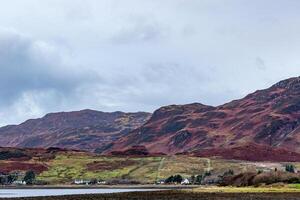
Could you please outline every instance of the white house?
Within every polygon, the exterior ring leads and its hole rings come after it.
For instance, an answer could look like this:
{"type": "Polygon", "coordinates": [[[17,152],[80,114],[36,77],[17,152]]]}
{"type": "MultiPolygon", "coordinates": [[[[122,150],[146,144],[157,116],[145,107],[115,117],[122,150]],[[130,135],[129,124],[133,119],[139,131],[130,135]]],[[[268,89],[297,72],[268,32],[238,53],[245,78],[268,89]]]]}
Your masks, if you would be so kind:
{"type": "Polygon", "coordinates": [[[165,184],[165,180],[163,179],[156,181],[156,184],[165,184]]]}
{"type": "Polygon", "coordinates": [[[185,178],[181,183],[182,185],[186,185],[190,184],[190,183],[189,179],[185,178]]]}
{"type": "Polygon", "coordinates": [[[101,185],[105,185],[106,183],[106,181],[98,181],[97,184],[101,185]]]}
{"type": "Polygon", "coordinates": [[[79,179],[75,179],[74,182],[74,184],[81,185],[85,184],[86,185],[90,184],[90,181],[88,180],[79,179]]]}
{"type": "Polygon", "coordinates": [[[13,184],[18,185],[26,185],[26,182],[22,180],[17,180],[13,182],[13,184]]]}

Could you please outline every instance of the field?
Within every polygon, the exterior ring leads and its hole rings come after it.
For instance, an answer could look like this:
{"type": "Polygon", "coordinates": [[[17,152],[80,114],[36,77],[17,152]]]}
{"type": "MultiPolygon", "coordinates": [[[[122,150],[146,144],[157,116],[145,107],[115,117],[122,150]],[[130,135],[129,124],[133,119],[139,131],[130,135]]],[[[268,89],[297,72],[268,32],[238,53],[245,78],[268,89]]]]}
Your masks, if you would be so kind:
{"type": "Polygon", "coordinates": [[[126,158],[116,157],[89,156],[67,155],[59,155],[48,163],[48,170],[39,175],[38,178],[52,183],[65,183],[70,182],[75,179],[88,179],[95,178],[104,180],[115,179],[125,179],[136,180],[145,183],[153,183],[158,180],[162,179],[175,174],[181,174],[182,176],[189,177],[192,175],[202,174],[207,170],[214,170],[218,173],[230,169],[234,169],[237,171],[241,171],[250,166],[248,166],[234,161],[226,161],[214,159],[178,156],[164,157],[126,158]]]}
{"type": "MultiPolygon", "coordinates": [[[[15,157],[17,150],[6,153],[8,158],[0,160],[0,171],[6,173],[17,171],[21,171],[34,170],[37,175],[37,179],[53,185],[58,184],[70,184],[76,179],[84,179],[88,180],[93,179],[103,180],[107,181],[112,180],[128,180],[146,184],[148,183],[152,184],[157,181],[168,177],[172,175],[179,174],[187,178],[193,175],[197,175],[202,174],[207,171],[211,171],[214,176],[221,175],[230,169],[236,174],[241,172],[274,171],[275,167],[278,171],[283,171],[287,163],[269,162],[251,162],[232,160],[226,160],[213,157],[209,158],[195,157],[191,157],[183,155],[178,156],[144,157],[130,157],[102,156],[85,152],[67,151],[28,150],[25,156],[21,157],[15,157]]],[[[299,169],[300,163],[292,163],[299,169]]]]}
{"type": "MultiPolygon", "coordinates": [[[[211,171],[215,174],[221,174],[229,169],[233,169],[235,173],[246,171],[265,170],[283,169],[285,164],[286,163],[256,163],[231,160],[225,160],[214,158],[205,158],[181,156],[151,157],[136,158],[128,157],[110,157],[82,154],[62,153],[57,155],[54,159],[39,164],[47,165],[47,169],[38,175],[38,179],[46,181],[52,184],[59,184],[70,183],[75,179],[90,179],[95,178],[105,180],[120,179],[135,180],[144,183],[153,183],[158,180],[163,179],[175,174],[180,174],[184,177],[189,177],[192,175],[202,174],[206,171],[211,171]]],[[[295,165],[299,165],[296,162],[295,165]]]]}

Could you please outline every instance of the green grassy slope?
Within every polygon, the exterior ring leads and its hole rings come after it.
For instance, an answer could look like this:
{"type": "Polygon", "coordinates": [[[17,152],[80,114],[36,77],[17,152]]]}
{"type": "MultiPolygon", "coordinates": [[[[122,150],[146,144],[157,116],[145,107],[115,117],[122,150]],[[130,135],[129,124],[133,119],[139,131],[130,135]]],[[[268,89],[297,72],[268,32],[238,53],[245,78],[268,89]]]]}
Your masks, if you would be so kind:
{"type": "Polygon", "coordinates": [[[201,174],[208,170],[214,173],[223,173],[229,169],[233,169],[237,173],[244,171],[273,168],[276,167],[280,168],[284,166],[284,163],[254,163],[229,160],[225,160],[213,158],[204,158],[180,156],[152,157],[137,158],[115,157],[109,157],[89,155],[64,154],[56,155],[56,158],[46,163],[49,169],[38,175],[38,179],[47,181],[52,184],[63,183],[69,183],[76,179],[89,179],[94,178],[107,180],[114,179],[126,179],[137,180],[144,183],[153,183],[157,180],[176,174],[181,174],[182,176],[189,177],[192,175],[196,175],[201,174]]]}

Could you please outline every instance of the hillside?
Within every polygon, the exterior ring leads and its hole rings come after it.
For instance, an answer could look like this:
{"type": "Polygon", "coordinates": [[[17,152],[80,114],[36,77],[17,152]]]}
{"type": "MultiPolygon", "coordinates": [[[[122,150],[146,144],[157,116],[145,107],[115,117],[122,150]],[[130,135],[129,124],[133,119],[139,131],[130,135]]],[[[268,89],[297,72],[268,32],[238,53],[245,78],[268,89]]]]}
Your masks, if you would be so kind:
{"type": "Polygon", "coordinates": [[[110,113],[88,110],[48,114],[44,118],[29,120],[19,125],[0,127],[0,146],[25,147],[56,147],[85,150],[110,155],[140,156],[167,155],[182,154],[196,156],[218,156],[228,159],[250,160],[257,161],[300,161],[300,76],[282,81],[266,89],[257,91],[241,99],[216,107],[205,105],[198,103],[183,105],[172,105],[163,107],[155,111],[152,115],[148,113],[126,113],[118,112],[110,113]]]}
{"type": "MultiPolygon", "coordinates": [[[[167,106],[156,110],[148,122],[139,128],[114,143],[110,151],[125,150],[134,145],[143,145],[151,152],[160,152],[168,154],[185,153],[191,153],[195,155],[205,149],[201,154],[204,157],[203,152],[207,152],[208,155],[212,155],[211,152],[216,152],[216,155],[223,156],[223,152],[227,154],[227,159],[231,151],[240,151],[240,158],[247,158],[247,153],[249,148],[253,148],[257,151],[251,156],[264,155],[262,159],[268,159],[267,157],[275,152],[282,152],[282,159],[291,160],[290,156],[293,155],[292,151],[300,153],[300,77],[282,81],[265,90],[260,90],[248,95],[242,99],[233,101],[223,105],[215,107],[200,104],[176,105],[167,106]]],[[[296,154],[296,159],[300,159],[299,154],[296,154]]]]}
{"type": "MultiPolygon", "coordinates": [[[[112,156],[103,156],[91,153],[79,151],[73,151],[55,148],[40,149],[0,148],[0,173],[24,172],[32,169],[37,174],[37,179],[45,183],[52,184],[70,184],[76,179],[84,179],[86,180],[95,179],[110,181],[122,180],[125,181],[137,181],[143,183],[148,183],[152,184],[156,181],[163,179],[175,174],[180,174],[185,177],[189,177],[195,175],[202,174],[209,170],[215,176],[220,175],[232,168],[236,174],[246,171],[251,172],[275,170],[275,168],[284,172],[286,163],[276,162],[277,163],[269,162],[253,162],[230,160],[214,158],[195,157],[183,155],[173,156],[164,155],[147,157],[141,156],[136,157],[112,156]]],[[[300,162],[293,162],[294,166],[299,168],[300,162]]]]}
{"type": "Polygon", "coordinates": [[[149,113],[140,112],[136,113],[128,113],[118,112],[108,113],[91,110],[84,110],[80,111],[55,113],[48,114],[42,118],[29,120],[19,125],[8,126],[0,128],[0,146],[15,147],[41,147],[45,148],[50,147],[58,147],[72,149],[77,149],[93,151],[99,147],[105,146],[109,143],[118,139],[119,137],[124,136],[134,129],[142,125],[150,117],[149,113]]]}

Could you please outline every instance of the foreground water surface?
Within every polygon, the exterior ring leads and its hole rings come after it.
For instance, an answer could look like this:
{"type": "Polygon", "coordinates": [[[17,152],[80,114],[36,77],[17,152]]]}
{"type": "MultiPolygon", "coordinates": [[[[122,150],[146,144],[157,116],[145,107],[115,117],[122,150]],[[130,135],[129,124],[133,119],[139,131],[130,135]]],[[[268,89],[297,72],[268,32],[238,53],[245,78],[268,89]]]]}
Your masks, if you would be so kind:
{"type": "Polygon", "coordinates": [[[51,196],[71,195],[86,194],[95,194],[114,193],[128,192],[145,191],[155,191],[158,189],[0,189],[0,198],[27,197],[51,196]]]}

